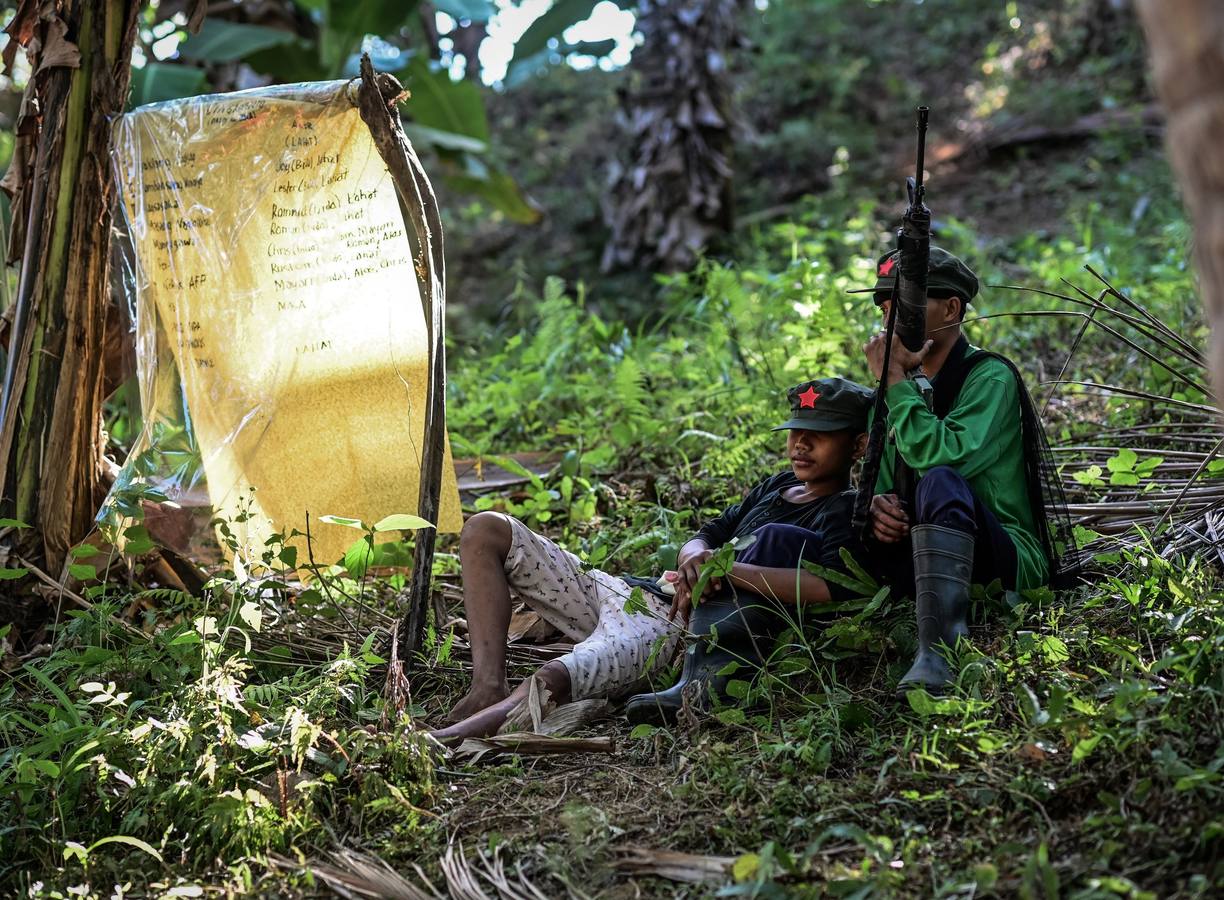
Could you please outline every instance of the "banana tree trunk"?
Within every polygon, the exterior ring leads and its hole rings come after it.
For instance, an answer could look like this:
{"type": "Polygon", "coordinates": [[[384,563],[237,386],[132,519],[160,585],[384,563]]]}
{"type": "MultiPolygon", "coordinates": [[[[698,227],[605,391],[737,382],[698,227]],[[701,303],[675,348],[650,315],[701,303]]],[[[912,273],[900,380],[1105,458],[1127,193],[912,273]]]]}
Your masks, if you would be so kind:
{"type": "Polygon", "coordinates": [[[1212,333],[1212,344],[1209,356],[1218,405],[1224,406],[1224,5],[1217,0],[1138,0],[1137,5],[1148,41],[1155,83],[1168,115],[1167,143],[1169,155],[1195,229],[1195,259],[1200,281],[1200,291],[1212,333]]]}
{"type": "Polygon", "coordinates": [[[636,266],[665,271],[687,270],[714,237],[730,232],[733,223],[732,168],[732,121],[728,56],[739,43],[739,20],[747,7],[746,0],[640,0],[637,26],[645,41],[635,52],[630,72],[630,87],[622,99],[621,117],[628,157],[614,161],[604,211],[610,234],[602,260],[603,271],[636,266]]]}
{"type": "Polygon", "coordinates": [[[114,186],[108,159],[110,119],[123,110],[130,79],[130,64],[141,0],[63,0],[57,5],[24,0],[8,29],[11,47],[37,48],[17,130],[21,151],[3,185],[13,198],[14,228],[9,257],[24,260],[0,410],[0,513],[33,525],[47,569],[58,572],[70,547],[89,532],[100,496],[101,422],[104,341],[108,307],[109,247],[114,186]]]}

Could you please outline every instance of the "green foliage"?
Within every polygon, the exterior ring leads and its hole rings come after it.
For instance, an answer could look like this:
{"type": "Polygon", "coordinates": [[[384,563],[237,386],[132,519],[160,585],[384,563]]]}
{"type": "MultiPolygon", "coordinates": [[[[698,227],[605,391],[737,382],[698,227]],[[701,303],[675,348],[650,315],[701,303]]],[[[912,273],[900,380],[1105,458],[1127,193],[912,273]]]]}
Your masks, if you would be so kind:
{"type": "Polygon", "coordinates": [[[233,583],[214,582],[210,596],[219,606],[144,638],[111,629],[101,603],[92,614],[75,614],[62,648],[22,668],[1,688],[0,734],[7,749],[0,751],[0,815],[8,848],[0,881],[35,864],[47,876],[60,869],[64,878],[107,878],[120,874],[125,845],[189,871],[203,872],[217,859],[284,851],[311,835],[321,818],[337,825],[347,821],[371,828],[412,829],[434,796],[432,755],[420,734],[407,724],[379,734],[364,727],[379,716],[379,701],[366,687],[371,666],[383,662],[366,647],[354,655],[346,649],[324,665],[290,671],[264,664],[250,646],[269,600],[253,598],[233,583]]]}
{"type": "Polygon", "coordinates": [[[289,31],[206,17],[198,34],[193,35],[183,45],[180,54],[184,59],[216,63],[234,62],[266,49],[285,45],[295,42],[294,35],[289,31]]]}
{"type": "Polygon", "coordinates": [[[1197,559],[1163,559],[1147,551],[1129,552],[1105,583],[1062,605],[1038,597],[1011,611],[992,604],[986,617],[1002,620],[1002,629],[991,628],[990,657],[961,648],[959,685],[942,698],[911,692],[907,711],[863,684],[884,658],[894,679],[903,670],[912,646],[912,608],[904,603],[822,622],[784,643],[755,685],[731,681],[754,705],[723,721],[747,724],[752,733],[708,742],[693,756],[699,767],[675,786],[720,784],[724,794],[742,804],[739,817],[713,824],[725,841],[758,850],[739,857],[733,871],[738,893],[767,897],[794,883],[836,885],[838,896],[908,895],[928,892],[933,881],[940,895],[1004,885],[1023,896],[1147,896],[1141,885],[1159,885],[1162,893],[1196,895],[1224,881],[1214,849],[1222,833],[1212,805],[1224,767],[1224,732],[1214,708],[1224,690],[1224,594],[1217,574],[1197,559]],[[851,631],[850,625],[874,629],[882,643],[857,644],[844,654],[824,653],[851,631]],[[1125,876],[1137,833],[1157,845],[1141,851],[1150,869],[1137,879],[1125,876]]]}
{"type": "Polygon", "coordinates": [[[666,470],[699,456],[723,474],[743,474],[769,457],[762,443],[779,412],[778,400],[785,388],[817,371],[837,370],[848,364],[855,331],[834,279],[819,264],[796,260],[785,272],[769,273],[708,262],[695,273],[670,279],[667,317],[655,325],[632,330],[621,324],[611,325],[583,308],[581,295],[569,297],[558,280],[547,281],[543,296],[535,299],[520,288],[519,303],[533,312],[522,328],[492,339],[469,354],[453,354],[451,429],[478,452],[573,444],[587,463],[601,470],[639,458],[666,470]],[[724,446],[730,434],[750,434],[759,426],[762,430],[754,449],[724,446]]]}
{"type": "MultiPolygon", "coordinates": [[[[311,39],[296,37],[288,46],[245,40],[249,32],[238,33],[249,48],[241,56],[258,71],[271,76],[281,83],[338,78],[350,71],[366,35],[384,36],[396,34],[416,17],[417,1],[404,4],[388,4],[367,0],[348,2],[337,0],[304,0],[297,5],[308,7],[308,14],[315,27],[311,39]]],[[[213,47],[212,42],[206,42],[211,53],[184,48],[184,52],[207,61],[217,61],[216,54],[231,54],[229,45],[213,47]]]]}
{"type": "MultiPolygon", "coordinates": [[[[370,569],[377,566],[411,566],[411,546],[406,542],[387,541],[386,536],[393,532],[410,531],[436,527],[427,521],[415,515],[401,513],[387,516],[371,526],[358,519],[333,515],[319,516],[320,523],[345,527],[365,532],[364,536],[349,547],[339,565],[322,570],[314,566],[308,566],[314,576],[325,586],[342,574],[358,582],[358,592],[362,593],[366,577],[370,569]]],[[[277,559],[289,566],[296,564],[296,551],[294,547],[283,547],[277,559]],[[284,558],[286,552],[293,552],[293,560],[284,558]]]]}
{"type": "Polygon", "coordinates": [[[508,77],[513,79],[515,70],[530,66],[531,59],[546,51],[551,41],[558,37],[567,28],[589,17],[598,0],[556,0],[553,4],[529,25],[527,29],[516,43],[508,77]]]}
{"type": "Polygon", "coordinates": [[[139,69],[132,70],[129,106],[134,108],[141,105],[192,96],[204,92],[207,87],[206,73],[200,69],[162,63],[151,62],[139,69]]]}
{"type": "MultiPolygon", "coordinates": [[[[375,691],[388,653],[378,641],[392,608],[379,597],[401,586],[413,544],[380,539],[424,524],[402,516],[372,524],[336,516],[318,527],[352,527],[355,542],[342,560],[319,560],[308,586],[289,585],[302,560],[277,536],[264,549],[265,572],[220,572],[201,599],[166,588],[129,594],[110,582],[101,554],[82,546],[69,563],[95,609],[69,612],[53,627],[50,655],[22,661],[0,627],[0,885],[43,883],[48,896],[79,884],[99,894],[131,878],[208,880],[226,890],[292,894],[319,890],[284,873],[255,884],[265,854],[316,856],[338,837],[431,871],[453,825],[590,894],[617,879],[607,860],[624,841],[735,858],[724,896],[1210,896],[1224,887],[1220,866],[1224,593],[1210,559],[1166,557],[1149,547],[1100,557],[1101,582],[1059,602],[1041,591],[1012,606],[991,586],[975,595],[974,641],[951,649],[961,678],[945,696],[888,693],[915,649],[912,607],[857,567],[837,577],[860,596],[793,625],[763,675],[727,666],[731,701],[692,729],[633,728],[612,765],[564,760],[564,781],[546,782],[546,763],[438,769],[421,736],[402,725],[367,731],[386,711],[375,691]],[[355,637],[341,650],[310,658],[306,622],[355,637]],[[117,628],[111,616],[142,603],[145,637],[117,628]]],[[[598,262],[598,201],[620,74],[552,69],[494,98],[415,57],[402,73],[415,96],[405,110],[414,142],[434,149],[445,187],[485,191],[483,203],[447,206],[448,252],[469,247],[451,269],[453,328],[448,422],[457,454],[481,456],[526,480],[473,504],[514,514],[603,568],[659,574],[700,521],[779,466],[784,389],[794,382],[835,372],[867,380],[859,346],[878,325],[869,301],[844,291],[867,284],[894,222],[891,126],[934,89],[917,74],[938,71],[941,141],[1012,119],[1056,122],[1145,101],[1135,43],[1098,53],[1111,3],[977,3],[839,0],[804,3],[773,0],[747,27],[759,52],[738,57],[737,94],[753,134],[736,164],[744,225],[720,257],[646,285],[637,272],[568,289],[557,273],[592,275],[598,262]],[[504,171],[510,159],[551,217],[497,255],[503,222],[535,214],[504,171]],[[508,456],[523,449],[555,454],[555,469],[539,476],[508,456]],[[497,326],[486,330],[474,306],[505,298],[497,326]],[[1041,23],[1061,36],[1045,45],[1041,23]]],[[[971,311],[971,339],[1015,357],[1033,381],[1057,377],[1080,320],[1015,314],[1080,308],[1009,284],[1073,295],[1087,261],[1197,346],[1204,336],[1187,260],[1189,235],[1166,170],[1146,138],[1119,131],[1036,159],[1028,149],[963,166],[955,192],[931,179],[939,242],[969,259],[988,286],[971,311]]],[[[237,57],[292,81],[349,64],[366,31],[409,21],[412,9],[315,2],[318,42],[215,27],[182,46],[203,61],[237,57]]],[[[1092,334],[1080,349],[1076,372],[1202,403],[1203,393],[1134,349],[1092,334]]],[[[1178,460],[1135,439],[1073,472],[1085,491],[1150,492],[1178,460]]],[[[139,461],[110,521],[129,552],[151,547],[148,530],[124,520],[160,498],[152,472],[197,473],[199,453],[182,429],[172,456],[139,461]]],[[[412,682],[412,712],[436,715],[465,683],[463,643],[438,620],[412,682]]],[[[1132,397],[1097,400],[1068,386],[1050,408],[1061,435],[1151,421],[1151,405],[1132,397]]],[[[477,20],[489,11],[479,0],[447,0],[436,8],[477,20]]],[[[457,563],[443,542],[434,573],[450,578],[457,563]]],[[[146,67],[140,97],[157,97],[158,68],[146,67]]],[[[9,559],[0,583],[17,585],[29,572],[9,559]]],[[[633,887],[665,897],[672,885],[640,878],[633,887]]],[[[118,407],[107,427],[134,435],[118,407]]],[[[726,553],[702,577],[725,571],[726,553]]],[[[1219,459],[1203,475],[1224,476],[1219,459]]]]}
{"type": "Polygon", "coordinates": [[[437,130],[466,136],[487,144],[490,134],[479,87],[472,82],[452,80],[444,70],[434,69],[426,59],[416,58],[405,71],[407,87],[412,91],[412,96],[406,104],[406,109],[414,121],[437,130]]]}
{"type": "Polygon", "coordinates": [[[486,22],[496,13],[496,7],[487,0],[439,0],[433,4],[436,9],[449,15],[457,21],[467,20],[475,23],[486,22]]]}
{"type": "MultiPolygon", "coordinates": [[[[419,30],[419,3],[397,4],[321,0],[299,3],[309,26],[300,33],[209,16],[196,36],[179,31],[180,45],[177,62],[149,62],[133,70],[131,106],[207,93],[214,68],[242,62],[279,84],[333,79],[357,74],[359,54],[368,36],[397,38],[406,30],[419,30]]],[[[386,57],[370,51],[376,68],[393,70],[412,94],[403,109],[411,124],[410,135],[420,151],[435,154],[444,178],[454,189],[483,198],[493,208],[518,223],[537,222],[541,214],[493,152],[485,112],[485,90],[475,82],[453,79],[447,70],[417,51],[401,51],[386,43],[392,50],[386,57]]],[[[483,0],[451,0],[449,11],[458,19],[486,21],[495,8],[483,0]]],[[[160,31],[151,29],[143,34],[148,44],[160,31]]]]}
{"type": "Polygon", "coordinates": [[[414,124],[412,136],[437,153],[443,179],[453,188],[480,196],[513,221],[528,224],[538,221],[541,213],[506,172],[497,167],[490,155],[491,136],[485,112],[482,89],[475,82],[454,80],[446,70],[437,67],[424,57],[416,57],[400,75],[412,95],[403,105],[405,113],[414,124]]]}

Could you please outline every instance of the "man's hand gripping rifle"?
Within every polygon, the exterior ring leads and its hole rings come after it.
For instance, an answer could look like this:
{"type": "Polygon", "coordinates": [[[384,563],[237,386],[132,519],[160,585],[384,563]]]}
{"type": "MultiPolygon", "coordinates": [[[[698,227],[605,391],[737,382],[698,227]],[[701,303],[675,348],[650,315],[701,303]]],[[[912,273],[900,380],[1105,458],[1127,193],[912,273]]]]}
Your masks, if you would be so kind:
{"type": "MultiPolygon", "coordinates": [[[[922,106],[917,109],[917,158],[915,176],[907,178],[908,206],[897,234],[899,260],[891,294],[886,329],[883,368],[875,397],[872,424],[862,477],[855,504],[853,527],[856,534],[865,540],[870,530],[870,507],[880,469],[887,429],[885,398],[893,338],[896,333],[907,350],[918,353],[926,342],[926,310],[930,244],[931,213],[924,203],[925,191],[923,176],[928,107],[922,106]]],[[[929,406],[931,402],[931,385],[919,367],[905,374],[917,383],[929,406]]]]}

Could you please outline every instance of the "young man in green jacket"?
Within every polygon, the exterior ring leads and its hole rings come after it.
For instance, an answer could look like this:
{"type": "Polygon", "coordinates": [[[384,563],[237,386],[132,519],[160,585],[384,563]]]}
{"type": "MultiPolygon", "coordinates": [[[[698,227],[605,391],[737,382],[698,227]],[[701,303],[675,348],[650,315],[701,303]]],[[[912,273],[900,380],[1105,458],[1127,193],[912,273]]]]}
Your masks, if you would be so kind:
{"type": "MultiPolygon", "coordinates": [[[[1040,426],[1015,366],[1001,356],[972,348],[960,331],[966,307],[979,291],[978,278],[960,259],[939,248],[931,246],[928,285],[926,346],[914,354],[894,337],[887,374],[883,372],[885,336],[880,332],[863,347],[873,374],[885,384],[889,435],[871,508],[870,559],[897,586],[913,586],[917,610],[918,654],[898,689],[920,687],[939,692],[953,676],[939,648],[966,636],[970,584],[1000,581],[1005,590],[1025,590],[1046,584],[1050,574],[1051,547],[1036,464],[1041,452],[1040,426]],[[916,383],[905,375],[919,366],[932,383],[934,401],[930,409],[916,383]]],[[[899,266],[896,251],[879,259],[873,297],[887,319],[899,266]]]]}

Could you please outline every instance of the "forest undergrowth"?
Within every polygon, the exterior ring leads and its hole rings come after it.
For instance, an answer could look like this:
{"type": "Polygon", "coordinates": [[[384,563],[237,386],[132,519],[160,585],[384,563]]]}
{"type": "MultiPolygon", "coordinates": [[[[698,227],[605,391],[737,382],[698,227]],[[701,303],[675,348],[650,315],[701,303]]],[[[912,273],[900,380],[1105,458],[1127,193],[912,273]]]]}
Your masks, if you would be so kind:
{"type": "MultiPolygon", "coordinates": [[[[1224,491],[1218,437],[1192,351],[1175,345],[1121,301],[1130,297],[1192,349],[1204,336],[1185,258],[1186,228],[1170,213],[1159,230],[1139,227],[1098,206],[1084,206],[1057,240],[1028,235],[983,246],[956,220],[945,223],[939,240],[980,267],[986,283],[1021,285],[1066,295],[987,289],[969,336],[1018,359],[1045,404],[1054,442],[1071,449],[1065,471],[1078,503],[1110,501],[1149,511],[1083,525],[1078,537],[1096,553],[1091,583],[1070,594],[1031,593],[1014,607],[981,590],[957,688],[942,698],[891,693],[915,646],[911,608],[864,578],[863,598],[790,635],[764,675],[731,682],[736,702],[672,732],[605,719],[582,733],[614,738],[612,753],[444,758],[421,733],[467,686],[453,541],[436,556],[436,608],[403,711],[382,700],[385,642],[410,545],[356,545],[306,587],[293,576],[298,554],[274,541],[267,549],[268,578],[219,569],[201,598],[172,591],[132,591],[89,546],[76,550],[73,571],[88,609],[52,593],[60,613],[39,652],[0,657],[0,883],[7,894],[38,896],[318,895],[338,884],[355,896],[428,896],[427,883],[461,897],[464,883],[492,896],[972,896],[1077,897],[1211,896],[1224,888],[1221,848],[1224,751],[1224,590],[1218,541],[1204,512],[1224,491]],[[1202,502],[1162,518],[1157,500],[1192,477],[1202,502]],[[1102,305],[1064,370],[1087,309],[1065,277],[1102,305]],[[698,884],[661,877],[712,870],[716,877],[698,884]],[[1113,296],[1081,267],[1087,262],[1111,280],[1113,296]]],[[[785,223],[757,230],[740,263],[707,262],[662,284],[667,312],[642,325],[597,317],[557,279],[512,306],[528,311],[478,346],[453,347],[449,424],[456,452],[514,468],[511,452],[542,449],[558,461],[549,473],[474,498],[470,508],[507,510],[601,568],[641,574],[662,571],[701,521],[781,464],[775,425],[788,384],[834,372],[865,378],[859,345],[876,325],[869,305],[844,290],[866,283],[887,228],[881,211],[835,195],[811,203],[785,223]]],[[[523,644],[511,655],[520,676],[543,657],[523,644]]]]}
{"type": "MultiPolygon", "coordinates": [[[[970,340],[1015,358],[1039,400],[1092,561],[1090,582],[1071,594],[1033,593],[1014,606],[981,589],[957,687],[942,697],[892,695],[915,646],[912,606],[861,580],[862,598],[792,632],[761,676],[736,672],[734,702],[672,731],[629,726],[616,715],[583,728],[579,737],[612,740],[609,753],[443,755],[423,734],[468,687],[455,539],[441,538],[428,634],[402,705],[385,701],[387,646],[412,542],[371,545],[379,523],[356,523],[352,550],[302,584],[303,553],[275,539],[265,548],[265,575],[216,564],[201,595],[145,587],[97,541],[74,550],[67,588],[41,582],[8,548],[24,523],[0,519],[0,594],[17,584],[54,613],[45,631],[24,634],[0,624],[0,895],[39,897],[217,896],[488,897],[1211,897],[1224,893],[1224,570],[1222,429],[1202,386],[1204,330],[1189,264],[1190,233],[1152,132],[1125,115],[1149,107],[1143,45],[1129,5],[1106,0],[910,3],[771,0],[732,62],[741,129],[735,163],[740,228],[691,272],[657,279],[637,270],[599,276],[602,184],[621,91],[633,71],[556,71],[488,100],[496,154],[549,213],[539,227],[524,230],[470,197],[444,197],[451,295],[448,425],[456,454],[521,473],[519,483],[467,497],[467,509],[503,509],[611,572],[659,573],[701,522],[781,465],[778,423],[787,385],[834,372],[866,380],[860,346],[878,325],[869,302],[844,291],[868,284],[900,207],[899,159],[909,160],[913,106],[933,107],[931,187],[938,242],[968,259],[989,286],[971,313],[970,340]],[[1082,139],[1007,144],[1008,135],[1098,117],[1116,123],[1082,139]],[[545,474],[516,464],[520,451],[553,461],[545,474]]],[[[132,438],[138,416],[121,392],[106,425],[117,452],[132,438]]],[[[509,651],[515,678],[529,674],[551,651],[521,639],[509,651]]],[[[151,533],[137,523],[124,536],[137,576],[151,533]]]]}

